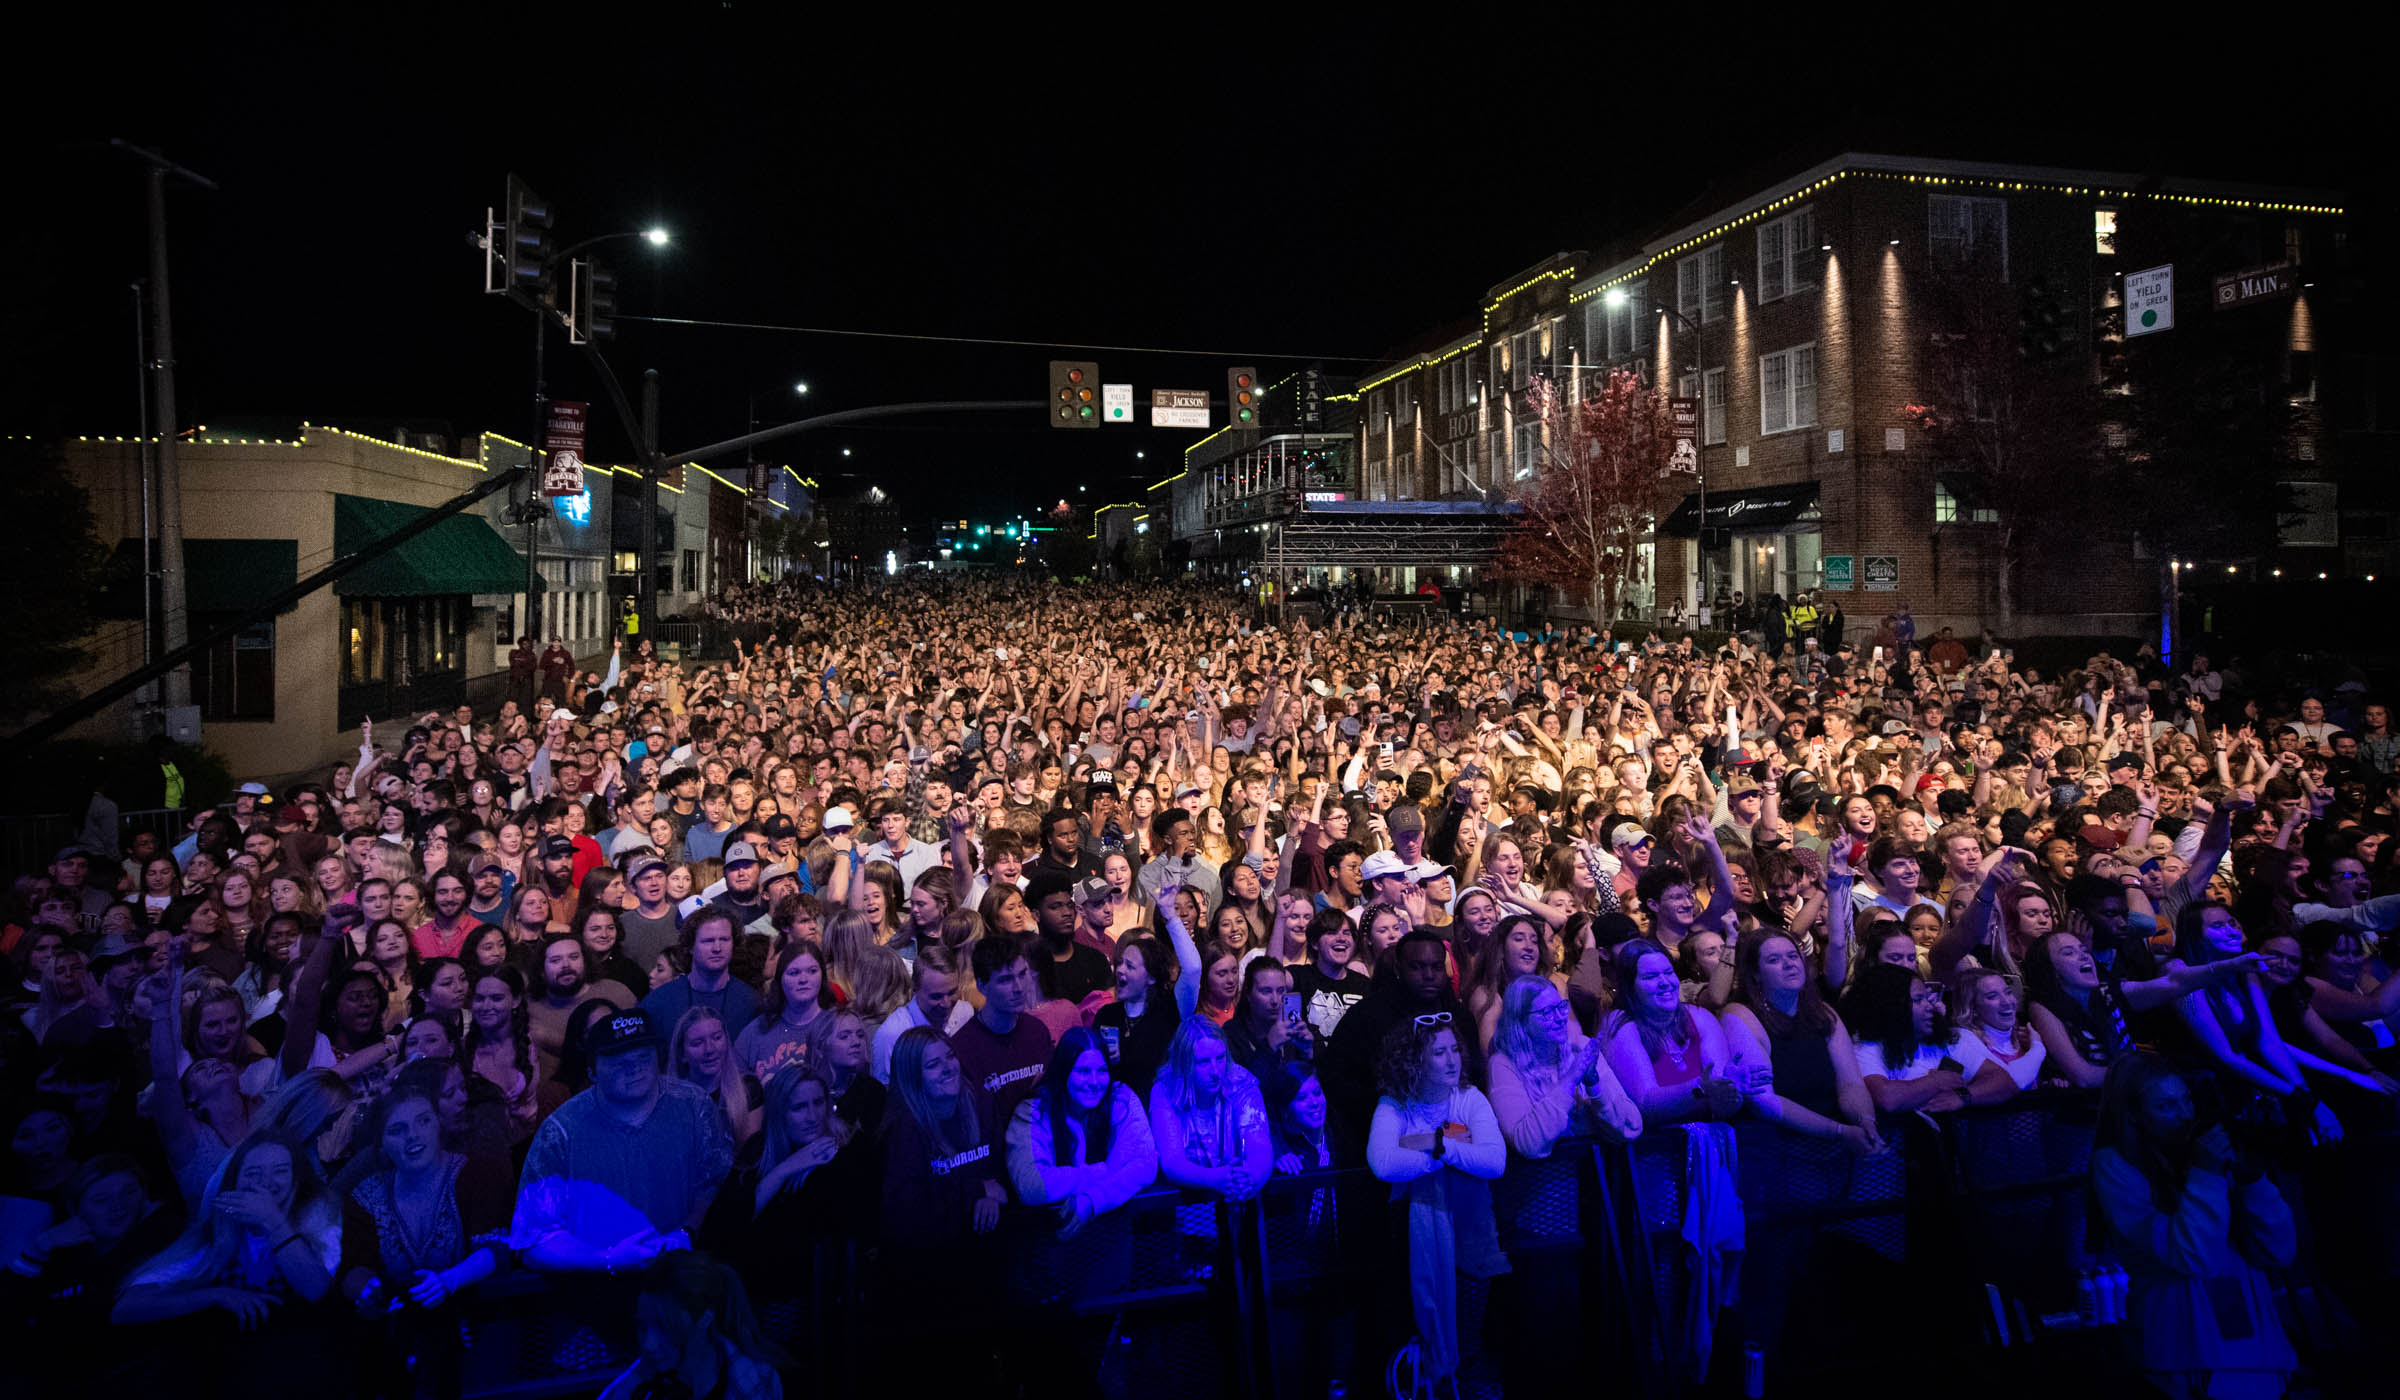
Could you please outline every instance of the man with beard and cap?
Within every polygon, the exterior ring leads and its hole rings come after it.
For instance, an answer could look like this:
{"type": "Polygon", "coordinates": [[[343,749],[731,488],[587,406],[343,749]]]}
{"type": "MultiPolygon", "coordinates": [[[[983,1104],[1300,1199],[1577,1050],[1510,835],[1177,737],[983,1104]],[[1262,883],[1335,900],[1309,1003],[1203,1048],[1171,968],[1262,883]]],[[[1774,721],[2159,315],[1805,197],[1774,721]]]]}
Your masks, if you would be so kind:
{"type": "Polygon", "coordinates": [[[711,901],[714,905],[725,909],[734,916],[738,927],[746,929],[752,924],[768,917],[772,908],[762,886],[762,867],[756,847],[751,842],[741,841],[726,847],[723,862],[725,889],[711,901]]]}

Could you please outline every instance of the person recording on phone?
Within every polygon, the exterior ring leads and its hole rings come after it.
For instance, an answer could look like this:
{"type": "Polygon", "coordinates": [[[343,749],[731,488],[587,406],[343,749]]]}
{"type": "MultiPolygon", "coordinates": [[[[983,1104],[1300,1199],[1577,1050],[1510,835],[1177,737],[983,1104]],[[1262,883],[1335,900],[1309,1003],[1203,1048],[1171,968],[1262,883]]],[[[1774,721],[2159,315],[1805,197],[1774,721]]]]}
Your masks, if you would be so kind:
{"type": "Polygon", "coordinates": [[[1236,1063],[1247,1069],[1264,1084],[1283,1064],[1312,1062],[1315,1054],[1315,1034],[1305,1019],[1303,1002],[1288,968],[1268,958],[1252,960],[1245,971],[1241,996],[1235,1013],[1224,1028],[1224,1037],[1236,1063]]]}

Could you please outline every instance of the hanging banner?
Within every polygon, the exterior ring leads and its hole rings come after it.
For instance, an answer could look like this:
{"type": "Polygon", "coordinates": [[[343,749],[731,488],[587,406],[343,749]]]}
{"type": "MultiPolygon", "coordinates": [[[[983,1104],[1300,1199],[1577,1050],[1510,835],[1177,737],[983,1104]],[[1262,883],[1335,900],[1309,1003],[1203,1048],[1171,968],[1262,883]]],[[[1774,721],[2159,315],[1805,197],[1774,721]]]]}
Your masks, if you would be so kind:
{"type": "Polygon", "coordinates": [[[543,495],[553,497],[580,495],[584,491],[583,472],[587,402],[551,401],[546,432],[548,453],[543,470],[543,495]]]}
{"type": "Polygon", "coordinates": [[[1695,475],[1699,472],[1698,437],[1700,403],[1698,399],[1678,396],[1669,399],[1673,445],[1668,471],[1695,475]]]}

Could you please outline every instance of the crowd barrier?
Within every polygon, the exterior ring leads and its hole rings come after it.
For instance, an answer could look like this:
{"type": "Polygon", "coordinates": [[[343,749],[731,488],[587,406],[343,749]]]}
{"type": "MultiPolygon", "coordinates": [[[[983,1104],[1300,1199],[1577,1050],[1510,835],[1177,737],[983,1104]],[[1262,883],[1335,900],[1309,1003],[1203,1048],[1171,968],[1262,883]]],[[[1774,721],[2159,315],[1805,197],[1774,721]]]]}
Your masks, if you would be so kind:
{"type": "MultiPolygon", "coordinates": [[[[972,1303],[989,1322],[993,1364],[1025,1381],[1053,1368],[1090,1394],[1159,1397],[1383,1395],[1385,1363],[1410,1334],[1402,1224],[1384,1184],[1355,1168],[1277,1178],[1255,1201],[1235,1203],[1171,1189],[1153,1190],[1069,1240],[1057,1239],[1049,1210],[1010,1209],[1002,1218],[999,1277],[983,1292],[952,1275],[913,1297],[877,1297],[855,1245],[829,1242],[796,1267],[806,1286],[758,1282],[763,1321],[826,1395],[873,1392],[889,1359],[865,1344],[897,1313],[972,1303]]],[[[2088,1173],[2097,1106],[2091,1094],[2045,1092],[1938,1118],[1894,1114],[1883,1125],[1888,1150],[1868,1158],[1748,1120],[1733,1133],[1747,1230],[1738,1300],[1718,1315],[1708,1389],[1781,1391],[1857,1370],[1860,1355],[1893,1356],[1894,1306],[1905,1309],[1910,1346],[1928,1357],[2078,1348],[2080,1365],[2113,1366],[2114,1328],[2087,1326],[2078,1309],[2078,1279],[2109,1264],[2089,1236],[2088,1173]]],[[[1494,1189],[1494,1213],[1512,1271],[1490,1281],[1460,1280],[1462,1395],[1562,1395],[1595,1357],[1628,1370],[1644,1395],[1691,1393],[1705,1378],[1690,1343],[1694,1256],[1684,1240],[1686,1135],[1670,1127],[1625,1145],[1566,1140],[1544,1160],[1515,1159],[1494,1189]]],[[[466,1331],[468,1395],[533,1395],[584,1390],[631,1358],[630,1298],[518,1275],[480,1292],[466,1331]]]]}
{"type": "MultiPolygon", "coordinates": [[[[2086,1204],[2096,1105],[2090,1094],[2044,1092],[1937,1118],[1893,1114],[1882,1123],[1888,1150],[1868,1158],[1748,1120],[1733,1133],[1746,1226],[1738,1298],[1719,1312],[1706,1358],[1693,1350],[1694,1255],[1685,1242],[1686,1134],[1657,1128],[1629,1145],[1568,1139],[1541,1161],[1516,1158],[1493,1188],[1494,1216],[1510,1272],[1458,1286],[1462,1396],[1588,1394],[1596,1372],[1640,1394],[1810,1394],[1869,1375],[1974,1376],[2019,1387],[2063,1374],[2136,1392],[2115,1328],[2079,1308],[2079,1280],[2107,1267],[2086,1204]]],[[[836,1396],[903,1390],[911,1367],[955,1390],[1146,1398],[1383,1396],[1387,1363],[1411,1333],[1403,1220],[1385,1184],[1349,1168],[1278,1178],[1248,1203],[1159,1187],[1062,1241],[1049,1209],[1008,1208],[996,1236],[961,1248],[938,1269],[880,1286],[871,1254],[853,1239],[823,1238],[771,1273],[747,1275],[763,1331],[797,1360],[786,1394],[836,1396]]],[[[541,1275],[510,1270],[468,1293],[429,1351],[421,1334],[391,1340],[432,1354],[466,1396],[589,1395],[634,1358],[633,1278],[541,1275]]],[[[2300,1214],[2330,1199],[2349,1253],[2367,1263],[2394,1258],[2391,1189],[2400,1140],[2386,1134],[2345,1145],[2332,1176],[2285,1185],[2300,1214]]],[[[2292,1337],[2314,1375],[2359,1373],[2365,1350],[2308,1258],[2276,1279],[2292,1337]]]]}

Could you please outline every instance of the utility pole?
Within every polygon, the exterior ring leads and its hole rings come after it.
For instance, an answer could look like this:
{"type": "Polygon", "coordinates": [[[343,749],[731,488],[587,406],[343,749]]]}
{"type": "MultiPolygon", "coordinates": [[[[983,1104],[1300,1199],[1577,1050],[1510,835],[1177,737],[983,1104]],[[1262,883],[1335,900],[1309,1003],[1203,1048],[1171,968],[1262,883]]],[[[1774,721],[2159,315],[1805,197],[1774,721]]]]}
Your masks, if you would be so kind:
{"type": "Polygon", "coordinates": [[[542,637],[535,621],[537,614],[539,522],[547,508],[542,459],[546,444],[547,408],[545,357],[547,320],[550,314],[545,293],[537,290],[534,295],[534,424],[530,442],[524,509],[526,577],[524,623],[519,634],[533,636],[537,645],[542,637]]]}
{"type": "MultiPolygon", "coordinates": [[[[156,433],[157,495],[163,635],[161,653],[178,652],[187,642],[186,577],[182,531],[171,307],[169,291],[165,192],[169,174],[213,193],[216,184],[156,153],[117,139],[110,144],[144,162],[148,169],[147,202],[149,247],[149,292],[152,420],[156,433]]],[[[189,662],[165,673],[161,697],[171,727],[192,702],[189,662]]]]}
{"type": "Polygon", "coordinates": [[[640,415],[641,457],[641,483],[638,598],[640,613],[646,628],[654,629],[657,621],[656,598],[657,493],[659,482],[658,454],[660,373],[653,368],[644,371],[640,415]]]}

